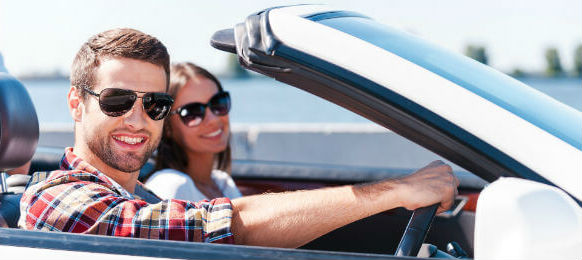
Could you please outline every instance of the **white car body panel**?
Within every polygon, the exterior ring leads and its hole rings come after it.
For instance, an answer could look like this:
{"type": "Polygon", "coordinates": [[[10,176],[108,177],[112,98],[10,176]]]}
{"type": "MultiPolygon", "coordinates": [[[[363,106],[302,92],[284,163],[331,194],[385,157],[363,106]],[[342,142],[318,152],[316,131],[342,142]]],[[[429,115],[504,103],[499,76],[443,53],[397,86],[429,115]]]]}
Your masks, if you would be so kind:
{"type": "MultiPolygon", "coordinates": [[[[388,86],[393,91],[432,111],[490,144],[570,193],[578,199],[582,199],[582,175],[574,174],[582,172],[582,151],[527,121],[470,91],[428,70],[372,44],[324,25],[313,22],[296,15],[313,13],[312,6],[296,6],[289,8],[271,10],[269,14],[269,20],[273,34],[280,40],[292,48],[309,53],[331,63],[350,70],[383,86],[388,86]],[[342,43],[337,45],[329,45],[330,42],[342,43]],[[360,51],[347,53],[347,49],[360,51]]],[[[322,8],[317,6],[317,11],[322,8]]]]}
{"type": "Polygon", "coordinates": [[[100,253],[81,252],[73,251],[50,249],[45,249],[25,247],[8,246],[0,245],[0,251],[5,258],[14,259],[22,258],[23,255],[27,257],[23,259],[38,259],[47,260],[51,259],[60,260],[81,260],[79,259],[88,260],[118,260],[161,259],[171,259],[169,258],[148,257],[140,256],[136,256],[100,253]]]}
{"type": "Polygon", "coordinates": [[[477,206],[475,229],[475,239],[474,256],[476,260],[483,259],[582,259],[582,210],[573,199],[561,190],[551,186],[527,180],[515,178],[501,178],[488,186],[481,192],[477,206]]]}

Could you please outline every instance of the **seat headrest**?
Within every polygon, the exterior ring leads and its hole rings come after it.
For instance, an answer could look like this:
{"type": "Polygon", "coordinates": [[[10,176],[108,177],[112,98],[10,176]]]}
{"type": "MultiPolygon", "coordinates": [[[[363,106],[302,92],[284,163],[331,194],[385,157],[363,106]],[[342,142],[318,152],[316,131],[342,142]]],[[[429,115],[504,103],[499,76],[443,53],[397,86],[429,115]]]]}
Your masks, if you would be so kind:
{"type": "Polygon", "coordinates": [[[2,171],[18,167],[24,164],[30,160],[34,154],[38,142],[39,134],[39,124],[35,109],[31,99],[25,87],[15,78],[6,72],[0,71],[0,171],[2,171]]]}

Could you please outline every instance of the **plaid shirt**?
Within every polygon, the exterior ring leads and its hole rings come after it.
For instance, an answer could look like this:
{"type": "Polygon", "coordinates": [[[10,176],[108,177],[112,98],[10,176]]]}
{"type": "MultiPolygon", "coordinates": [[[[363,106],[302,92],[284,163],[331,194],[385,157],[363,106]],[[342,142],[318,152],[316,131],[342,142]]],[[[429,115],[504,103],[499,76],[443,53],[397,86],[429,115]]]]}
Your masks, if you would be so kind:
{"type": "Polygon", "coordinates": [[[113,180],[75,155],[72,148],[67,148],[60,164],[60,169],[49,173],[47,179],[39,180],[39,174],[35,174],[29,183],[20,203],[20,211],[19,228],[30,230],[55,231],[128,237],[186,241],[229,243],[233,243],[233,236],[230,230],[232,210],[232,206],[228,198],[221,198],[210,201],[192,202],[181,200],[167,200],[154,204],[150,204],[130,193],[113,180]]]}

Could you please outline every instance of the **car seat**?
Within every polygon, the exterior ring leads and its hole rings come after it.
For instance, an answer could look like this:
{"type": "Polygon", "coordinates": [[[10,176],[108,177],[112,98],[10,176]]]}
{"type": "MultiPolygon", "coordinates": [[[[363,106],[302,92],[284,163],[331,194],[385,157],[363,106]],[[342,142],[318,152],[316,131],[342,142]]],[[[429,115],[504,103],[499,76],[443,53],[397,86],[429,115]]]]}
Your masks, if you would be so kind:
{"type": "Polygon", "coordinates": [[[4,171],[18,167],[30,161],[35,152],[39,137],[39,124],[34,106],[26,89],[19,81],[5,71],[0,70],[0,227],[16,227],[19,215],[19,204],[24,188],[29,176],[25,175],[17,175],[9,176],[4,171]]]}

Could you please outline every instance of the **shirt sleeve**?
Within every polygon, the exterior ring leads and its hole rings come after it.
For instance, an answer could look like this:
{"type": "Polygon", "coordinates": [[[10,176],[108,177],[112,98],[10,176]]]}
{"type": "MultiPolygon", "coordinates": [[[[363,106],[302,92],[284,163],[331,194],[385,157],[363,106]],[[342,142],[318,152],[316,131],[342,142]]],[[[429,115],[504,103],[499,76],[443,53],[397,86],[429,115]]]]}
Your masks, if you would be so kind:
{"type": "Polygon", "coordinates": [[[154,204],[149,204],[142,200],[128,199],[100,184],[89,182],[75,182],[37,189],[29,189],[23,195],[21,202],[21,217],[19,224],[22,228],[29,229],[129,237],[185,241],[229,243],[234,243],[231,227],[232,206],[229,199],[221,198],[210,201],[191,202],[182,200],[167,200],[154,204]]]}

